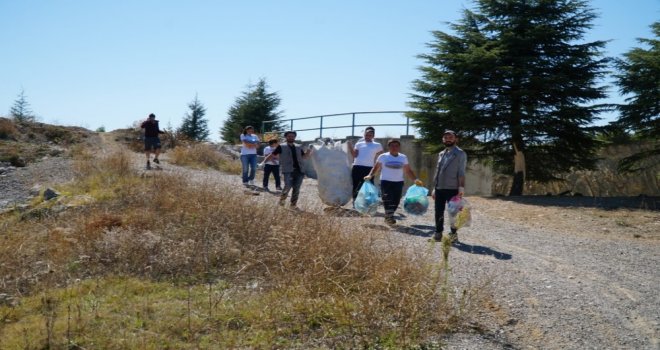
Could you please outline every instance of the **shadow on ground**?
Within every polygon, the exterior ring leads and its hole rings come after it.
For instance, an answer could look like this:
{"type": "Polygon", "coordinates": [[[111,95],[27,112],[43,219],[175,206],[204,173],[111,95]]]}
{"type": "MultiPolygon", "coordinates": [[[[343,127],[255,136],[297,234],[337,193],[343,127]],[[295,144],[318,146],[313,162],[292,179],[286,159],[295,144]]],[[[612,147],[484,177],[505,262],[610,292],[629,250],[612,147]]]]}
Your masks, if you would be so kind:
{"type": "Polygon", "coordinates": [[[453,247],[461,251],[473,254],[486,255],[492,255],[495,259],[502,260],[508,260],[512,259],[512,255],[507,253],[500,252],[487,247],[476,245],[470,245],[459,241],[452,243],[453,247]]]}
{"type": "Polygon", "coordinates": [[[546,206],[569,207],[596,208],[609,210],[626,208],[627,209],[635,209],[656,211],[660,209],[660,196],[648,196],[642,195],[634,197],[598,197],[576,196],[538,196],[507,196],[486,198],[495,201],[500,200],[532,205],[546,206]]]}

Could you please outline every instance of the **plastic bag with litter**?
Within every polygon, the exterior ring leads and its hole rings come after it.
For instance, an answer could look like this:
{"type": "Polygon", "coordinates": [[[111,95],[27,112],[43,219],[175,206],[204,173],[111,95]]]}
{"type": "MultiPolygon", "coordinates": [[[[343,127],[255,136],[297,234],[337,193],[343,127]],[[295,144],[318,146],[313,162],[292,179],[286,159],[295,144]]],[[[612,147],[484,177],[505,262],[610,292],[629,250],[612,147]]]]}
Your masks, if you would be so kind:
{"type": "Polygon", "coordinates": [[[424,187],[416,185],[413,185],[408,188],[404,197],[404,209],[407,213],[415,215],[423,215],[427,210],[429,205],[428,194],[428,189],[424,187]]]}
{"type": "Polygon", "coordinates": [[[346,144],[343,144],[339,141],[333,143],[332,140],[324,140],[315,145],[312,154],[312,161],[317,175],[319,196],[323,203],[330,206],[342,206],[349,202],[352,198],[351,157],[346,144]]]}
{"type": "Polygon", "coordinates": [[[364,181],[360,188],[354,204],[355,204],[355,209],[362,214],[373,215],[376,213],[379,204],[378,191],[374,184],[369,181],[364,181]]]}
{"type": "Polygon", "coordinates": [[[466,199],[462,197],[458,196],[454,196],[448,201],[447,205],[447,209],[449,216],[450,225],[455,228],[468,227],[471,225],[471,214],[470,205],[466,199]]]}

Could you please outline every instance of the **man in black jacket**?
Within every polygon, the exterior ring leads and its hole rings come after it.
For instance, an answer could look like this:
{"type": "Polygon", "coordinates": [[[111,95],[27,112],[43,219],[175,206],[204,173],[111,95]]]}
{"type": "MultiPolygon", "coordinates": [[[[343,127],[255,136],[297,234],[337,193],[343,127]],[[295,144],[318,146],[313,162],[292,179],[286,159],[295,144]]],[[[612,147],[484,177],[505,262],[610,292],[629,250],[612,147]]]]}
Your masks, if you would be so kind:
{"type": "Polygon", "coordinates": [[[155,114],[151,113],[148,117],[149,118],[141,123],[141,128],[145,129],[144,141],[145,145],[145,150],[147,161],[146,169],[151,169],[150,160],[150,154],[152,150],[155,155],[154,160],[153,158],[154,163],[158,164],[160,163],[158,157],[160,152],[161,146],[159,135],[165,133],[162,131],[160,131],[158,123],[155,114]]]}

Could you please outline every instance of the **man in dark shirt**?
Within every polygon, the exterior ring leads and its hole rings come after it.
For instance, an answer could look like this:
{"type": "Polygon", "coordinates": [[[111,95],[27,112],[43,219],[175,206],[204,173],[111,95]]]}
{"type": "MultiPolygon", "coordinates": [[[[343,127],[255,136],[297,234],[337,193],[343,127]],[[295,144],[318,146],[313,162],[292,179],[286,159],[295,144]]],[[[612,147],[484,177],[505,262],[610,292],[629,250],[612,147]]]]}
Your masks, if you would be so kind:
{"type": "Polygon", "coordinates": [[[145,152],[147,160],[146,168],[151,170],[150,161],[150,154],[152,150],[155,155],[154,160],[153,158],[154,163],[158,164],[160,163],[158,157],[160,152],[161,146],[159,135],[165,133],[162,131],[160,131],[158,123],[155,114],[151,113],[148,117],[149,118],[141,123],[141,128],[145,129],[144,141],[145,145],[145,152]]]}
{"type": "Polygon", "coordinates": [[[275,155],[279,155],[280,167],[284,181],[284,186],[280,198],[279,205],[283,206],[290,190],[292,190],[290,207],[297,210],[297,203],[304,175],[302,169],[304,160],[308,158],[311,152],[311,148],[304,152],[301,146],[295,143],[295,139],[297,135],[295,131],[288,131],[284,133],[286,144],[280,145],[268,156],[264,159],[264,163],[269,160],[275,155]]]}

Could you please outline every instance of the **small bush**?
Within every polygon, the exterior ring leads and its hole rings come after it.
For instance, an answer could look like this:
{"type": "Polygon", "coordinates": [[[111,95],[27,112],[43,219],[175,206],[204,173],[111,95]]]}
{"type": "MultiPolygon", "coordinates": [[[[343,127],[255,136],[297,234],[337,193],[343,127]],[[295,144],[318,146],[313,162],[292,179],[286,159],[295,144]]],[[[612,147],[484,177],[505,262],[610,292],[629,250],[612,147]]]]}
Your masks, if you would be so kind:
{"type": "Polygon", "coordinates": [[[240,161],[231,159],[222,154],[214,147],[208,144],[193,143],[186,145],[181,145],[173,149],[170,159],[170,161],[174,164],[198,168],[209,168],[219,170],[233,174],[240,174],[242,170],[240,161]]]}
{"type": "Polygon", "coordinates": [[[18,132],[12,120],[4,118],[0,118],[0,140],[11,139],[15,138],[18,132]]]}

